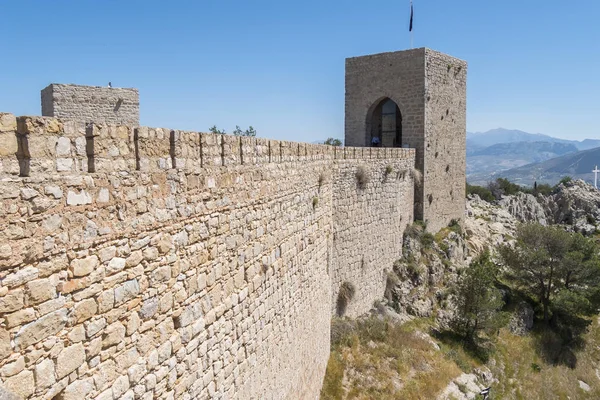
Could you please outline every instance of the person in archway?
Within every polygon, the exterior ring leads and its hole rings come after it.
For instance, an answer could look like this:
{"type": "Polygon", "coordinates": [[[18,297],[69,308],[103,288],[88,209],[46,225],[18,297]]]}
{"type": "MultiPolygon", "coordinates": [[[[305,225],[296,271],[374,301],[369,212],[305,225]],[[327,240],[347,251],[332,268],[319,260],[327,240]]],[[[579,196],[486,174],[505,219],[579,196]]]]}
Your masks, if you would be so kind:
{"type": "Polygon", "coordinates": [[[381,142],[380,143],[380,138],[376,136],[373,136],[371,140],[371,146],[374,147],[379,147],[381,142]]]}

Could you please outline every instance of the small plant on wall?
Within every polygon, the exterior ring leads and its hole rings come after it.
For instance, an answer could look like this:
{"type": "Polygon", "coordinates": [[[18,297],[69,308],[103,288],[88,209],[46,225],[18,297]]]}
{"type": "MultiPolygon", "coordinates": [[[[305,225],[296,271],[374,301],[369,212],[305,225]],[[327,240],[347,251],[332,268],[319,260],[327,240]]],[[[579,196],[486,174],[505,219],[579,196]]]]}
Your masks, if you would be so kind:
{"type": "Polygon", "coordinates": [[[356,291],[355,286],[350,282],[346,281],[341,284],[338,294],[337,301],[337,312],[338,316],[342,316],[345,314],[347,307],[352,299],[353,299],[356,291]]]}
{"type": "Polygon", "coordinates": [[[315,196],[314,198],[313,196],[312,203],[312,204],[314,210],[317,206],[319,202],[319,198],[315,196]]]}
{"type": "Polygon", "coordinates": [[[328,173],[325,171],[321,171],[318,178],[318,185],[320,189],[327,181],[328,179],[328,173]]]}
{"type": "Polygon", "coordinates": [[[410,169],[411,177],[412,177],[416,186],[421,186],[423,178],[422,172],[419,169],[415,168],[410,169]]]}
{"type": "Polygon", "coordinates": [[[365,167],[361,165],[357,168],[355,176],[356,178],[357,184],[360,189],[364,189],[368,183],[369,181],[369,175],[367,170],[366,167],[365,167]]]}

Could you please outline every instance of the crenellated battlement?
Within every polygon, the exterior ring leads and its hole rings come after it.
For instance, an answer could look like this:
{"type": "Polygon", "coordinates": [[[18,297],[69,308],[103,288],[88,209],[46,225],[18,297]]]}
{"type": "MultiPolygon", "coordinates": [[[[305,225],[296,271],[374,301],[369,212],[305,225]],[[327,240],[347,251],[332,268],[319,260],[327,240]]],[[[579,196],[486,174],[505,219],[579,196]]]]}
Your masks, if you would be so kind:
{"type": "Polygon", "coordinates": [[[415,154],[413,149],[393,148],[341,147],[266,139],[176,130],[163,128],[138,127],[85,123],[48,117],[16,116],[2,112],[0,131],[3,144],[0,153],[0,175],[33,176],[61,173],[126,172],[141,171],[148,172],[175,169],[188,172],[192,172],[204,167],[228,166],[321,160],[409,158],[415,154]]]}

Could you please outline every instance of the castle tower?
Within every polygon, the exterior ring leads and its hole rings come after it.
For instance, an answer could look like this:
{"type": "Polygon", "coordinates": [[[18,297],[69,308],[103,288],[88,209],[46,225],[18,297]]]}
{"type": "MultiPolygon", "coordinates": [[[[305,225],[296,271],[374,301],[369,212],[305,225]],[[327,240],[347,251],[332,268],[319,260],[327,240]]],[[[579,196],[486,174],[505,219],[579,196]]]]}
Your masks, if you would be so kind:
{"type": "Polygon", "coordinates": [[[422,172],[422,184],[415,184],[414,217],[427,222],[428,230],[434,232],[447,225],[453,219],[463,219],[465,207],[466,161],[466,84],[467,62],[426,48],[415,49],[356,57],[346,59],[345,92],[345,146],[409,147],[416,149],[416,169],[422,172]]]}
{"type": "Polygon", "coordinates": [[[89,122],[139,126],[139,94],[137,89],[131,88],[119,88],[92,86],[85,86],[69,84],[51,84],[41,91],[42,116],[45,116],[89,122]]]}

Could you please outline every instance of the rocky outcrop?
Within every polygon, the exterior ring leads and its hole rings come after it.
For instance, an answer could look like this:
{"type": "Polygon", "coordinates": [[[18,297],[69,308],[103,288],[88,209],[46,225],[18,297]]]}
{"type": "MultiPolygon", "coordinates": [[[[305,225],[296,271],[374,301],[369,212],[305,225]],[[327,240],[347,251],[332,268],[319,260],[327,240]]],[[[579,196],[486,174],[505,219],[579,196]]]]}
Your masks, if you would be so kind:
{"type": "Polygon", "coordinates": [[[536,222],[547,226],[546,212],[544,208],[536,199],[533,195],[524,193],[518,193],[517,195],[503,196],[501,200],[498,201],[498,205],[506,210],[520,222],[536,222]]]}
{"type": "MultiPolygon", "coordinates": [[[[535,222],[543,225],[554,224],[560,224],[571,230],[587,235],[591,235],[600,229],[600,191],[581,180],[577,180],[559,184],[550,195],[537,194],[537,197],[526,193],[519,193],[515,195],[504,196],[494,204],[508,213],[518,222],[535,222]]],[[[506,216],[493,205],[482,201],[476,195],[470,197],[467,207],[468,216],[478,217],[477,213],[473,213],[473,208],[479,208],[481,213],[489,212],[489,222],[506,222],[506,216]]]]}
{"type": "Polygon", "coordinates": [[[464,373],[460,375],[451,382],[448,385],[437,398],[439,400],[468,400],[477,398],[481,391],[487,387],[491,383],[495,381],[489,369],[485,367],[481,367],[470,373],[464,373]]]}
{"type": "Polygon", "coordinates": [[[495,205],[481,199],[476,195],[469,197],[466,206],[466,217],[464,223],[467,240],[468,245],[472,252],[479,253],[488,248],[496,248],[501,244],[511,241],[519,221],[508,211],[495,205]]]}
{"type": "Polygon", "coordinates": [[[539,200],[544,208],[550,223],[571,225],[575,231],[588,235],[594,233],[600,226],[600,191],[582,180],[576,180],[560,184],[552,194],[548,196],[540,196],[539,200]]]}

